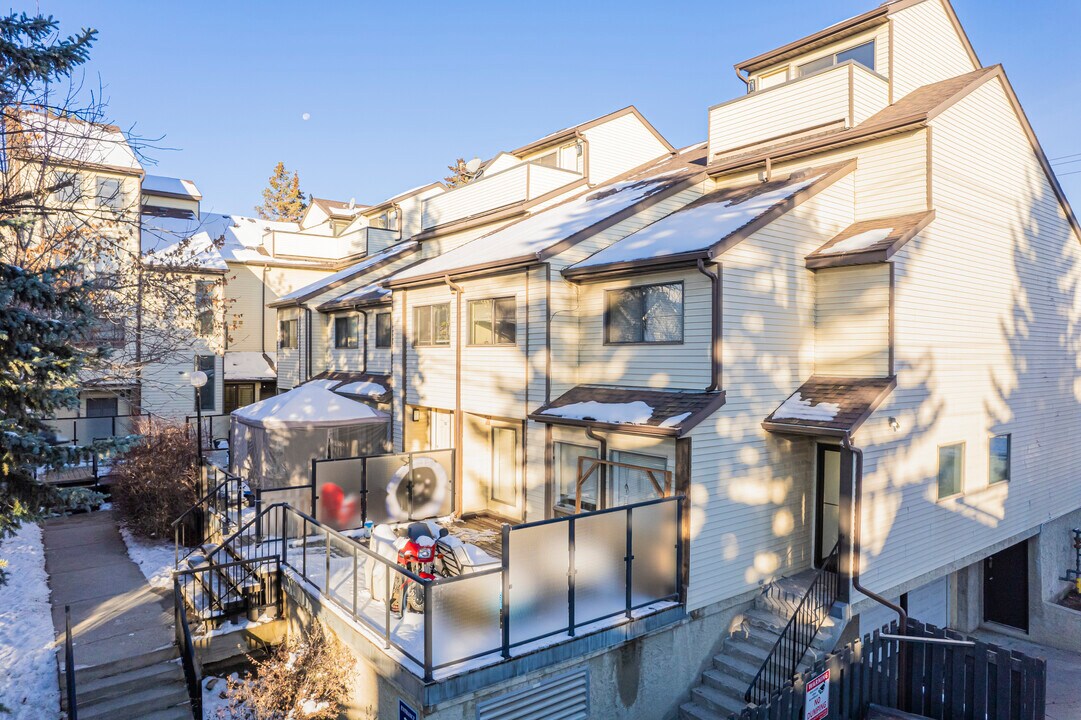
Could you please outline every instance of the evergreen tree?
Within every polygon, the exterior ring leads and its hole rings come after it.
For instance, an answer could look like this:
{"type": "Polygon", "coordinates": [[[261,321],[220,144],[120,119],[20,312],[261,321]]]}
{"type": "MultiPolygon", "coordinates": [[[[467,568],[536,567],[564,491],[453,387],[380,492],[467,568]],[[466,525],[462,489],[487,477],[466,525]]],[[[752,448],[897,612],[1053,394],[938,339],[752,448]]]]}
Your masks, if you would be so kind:
{"type": "Polygon", "coordinates": [[[457,158],[454,165],[447,166],[447,168],[452,174],[444,178],[444,183],[451,188],[459,187],[468,183],[475,179],[475,175],[468,170],[466,161],[462,158],[457,158]]]}
{"type": "Polygon", "coordinates": [[[255,208],[261,219],[299,222],[307,206],[304,195],[300,190],[298,175],[295,171],[290,175],[283,163],[279,161],[269,179],[268,187],[262,191],[263,204],[255,208]]]}

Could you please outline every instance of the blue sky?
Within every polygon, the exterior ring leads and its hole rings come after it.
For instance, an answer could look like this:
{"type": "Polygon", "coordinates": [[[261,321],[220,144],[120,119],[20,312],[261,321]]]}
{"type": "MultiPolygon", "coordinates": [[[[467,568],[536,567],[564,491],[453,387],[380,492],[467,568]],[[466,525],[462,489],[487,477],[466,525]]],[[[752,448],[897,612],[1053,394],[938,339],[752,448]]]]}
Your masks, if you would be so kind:
{"type": "MultiPolygon", "coordinates": [[[[104,84],[111,119],[147,138],[162,138],[149,152],[158,165],[148,171],[194,179],[204,193],[204,210],[250,213],[274,164],[280,160],[299,172],[302,189],[318,196],[369,203],[442,176],[455,157],[489,156],[566,126],[633,103],[677,147],[705,139],[707,106],[738,95],[743,90],[731,67],[736,62],[874,7],[875,0],[732,2],[420,2],[412,3],[180,2],[41,0],[14,4],[13,9],[53,14],[68,32],[90,25],[101,33],[87,70],[87,82],[104,84]]],[[[1058,167],[1060,174],[1081,169],[1081,73],[1081,48],[1073,34],[1081,21],[1081,4],[1075,0],[955,0],[955,7],[984,65],[1003,63],[1050,158],[1079,154],[1058,167]]],[[[1060,177],[1075,204],[1081,204],[1081,175],[1060,177]]]]}

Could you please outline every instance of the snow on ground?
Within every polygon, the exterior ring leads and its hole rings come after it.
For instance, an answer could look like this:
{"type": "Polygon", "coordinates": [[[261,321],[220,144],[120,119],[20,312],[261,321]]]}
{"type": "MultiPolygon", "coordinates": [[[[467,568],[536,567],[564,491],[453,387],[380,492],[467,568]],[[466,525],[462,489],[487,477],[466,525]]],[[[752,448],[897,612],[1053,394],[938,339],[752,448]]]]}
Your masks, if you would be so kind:
{"type": "Polygon", "coordinates": [[[172,575],[175,565],[175,546],[172,542],[149,540],[137,537],[127,528],[121,526],[120,531],[126,545],[128,554],[131,560],[137,564],[151,586],[156,589],[171,590],[173,585],[172,575]]]}
{"type": "Polygon", "coordinates": [[[0,713],[4,720],[36,720],[57,717],[60,705],[60,695],[54,646],[54,635],[40,526],[27,523],[13,536],[0,543],[0,556],[8,561],[8,582],[0,587],[0,679],[0,705],[8,709],[11,714],[0,713]]]}
{"type": "MultiPolygon", "coordinates": [[[[202,688],[202,705],[203,717],[209,720],[218,720],[218,718],[229,718],[233,717],[229,709],[229,700],[224,696],[227,685],[227,678],[209,675],[203,677],[202,688]]],[[[233,673],[230,678],[236,679],[237,674],[233,673]]]]}

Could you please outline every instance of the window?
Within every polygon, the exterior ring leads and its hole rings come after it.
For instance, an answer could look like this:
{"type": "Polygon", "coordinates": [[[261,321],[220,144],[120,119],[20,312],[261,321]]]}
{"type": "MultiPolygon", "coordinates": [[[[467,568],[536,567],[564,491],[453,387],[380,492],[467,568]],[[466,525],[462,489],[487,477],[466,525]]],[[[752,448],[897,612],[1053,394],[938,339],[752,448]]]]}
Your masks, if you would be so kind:
{"type": "Polygon", "coordinates": [[[845,50],[798,66],[798,75],[802,77],[847,61],[852,60],[873,71],[875,70],[875,42],[871,41],[845,50]]]}
{"type": "Polygon", "coordinates": [[[505,427],[493,427],[491,431],[491,453],[492,461],[491,500],[506,505],[517,505],[517,433],[514,429],[505,427]]]}
{"type": "Polygon", "coordinates": [[[370,227],[378,229],[398,230],[398,212],[396,208],[390,209],[374,217],[370,218],[369,223],[370,227]]]}
{"type": "Polygon", "coordinates": [[[516,299],[512,297],[469,301],[470,344],[479,345],[512,345],[516,343],[516,299]]]}
{"type": "Polygon", "coordinates": [[[255,387],[254,383],[244,383],[240,384],[225,384],[223,391],[223,400],[224,406],[222,411],[226,414],[231,414],[233,410],[246,406],[254,402],[255,392],[255,387]]]}
{"type": "Polygon", "coordinates": [[[77,201],[81,194],[80,179],[78,174],[73,172],[57,172],[53,174],[52,182],[52,186],[56,188],[53,193],[54,197],[57,202],[65,203],[69,204],[77,201]]]}
{"type": "MultiPolygon", "coordinates": [[[[576,488],[579,467],[578,462],[579,457],[599,458],[598,449],[594,447],[562,442],[557,442],[554,447],[555,455],[555,468],[558,493],[557,503],[573,508],[576,502],[576,488]]],[[[582,509],[590,511],[598,509],[598,484],[602,468],[597,468],[582,487],[582,509]]]]}
{"type": "Polygon", "coordinates": [[[375,344],[377,348],[391,348],[392,336],[391,312],[382,312],[375,315],[375,344]]]}
{"type": "Polygon", "coordinates": [[[94,397],[86,399],[86,417],[112,417],[118,415],[118,399],[115,397],[94,397]]]}
{"type": "Polygon", "coordinates": [[[683,287],[682,282],[634,287],[606,292],[605,342],[614,344],[623,343],[683,343],[683,287]]]}
{"type": "Polygon", "coordinates": [[[299,322],[297,318],[283,320],[279,322],[279,347],[282,349],[296,349],[299,347],[298,338],[298,328],[299,322]]]}
{"type": "Polygon", "coordinates": [[[443,345],[450,345],[449,303],[443,304],[421,306],[414,308],[414,345],[420,346],[443,345]]]}
{"type": "Polygon", "coordinates": [[[123,195],[121,189],[121,179],[104,177],[98,177],[96,185],[96,195],[98,206],[109,207],[115,210],[121,209],[123,205],[123,195]]]}
{"type": "Polygon", "coordinates": [[[215,409],[215,356],[196,356],[196,369],[206,373],[207,377],[207,382],[202,388],[196,389],[196,400],[199,404],[199,408],[204,411],[215,409]]]}
{"type": "Polygon", "coordinates": [[[555,168],[559,168],[558,151],[553,151],[535,159],[532,162],[537,165],[546,167],[555,168]]]}
{"type": "Polygon", "coordinates": [[[195,284],[195,299],[197,331],[200,337],[210,337],[214,331],[214,294],[216,282],[212,281],[197,280],[195,284]]]}
{"type": "Polygon", "coordinates": [[[939,458],[937,482],[938,486],[938,499],[942,499],[961,494],[963,490],[964,443],[956,443],[939,447],[939,458]]]}
{"type": "Polygon", "coordinates": [[[1011,434],[1001,434],[994,436],[990,439],[989,478],[989,484],[1008,482],[1010,478],[1010,466],[1011,434]]]}
{"type": "MultiPolygon", "coordinates": [[[[609,468],[611,473],[608,490],[607,507],[613,507],[653,499],[658,496],[647,473],[643,470],[620,467],[609,468]]],[[[662,471],[667,469],[667,459],[664,457],[624,451],[612,451],[612,458],[615,462],[639,466],[662,471]]],[[[662,473],[654,473],[654,480],[663,487],[664,483],[662,473]]]]}
{"type": "Polygon", "coordinates": [[[756,90],[763,90],[778,85],[782,84],[788,80],[788,68],[783,69],[761,76],[757,79],[756,90]]]}
{"type": "Polygon", "coordinates": [[[359,340],[358,335],[358,316],[354,314],[348,316],[336,317],[334,323],[334,336],[335,348],[342,349],[354,349],[358,347],[359,340]]]}

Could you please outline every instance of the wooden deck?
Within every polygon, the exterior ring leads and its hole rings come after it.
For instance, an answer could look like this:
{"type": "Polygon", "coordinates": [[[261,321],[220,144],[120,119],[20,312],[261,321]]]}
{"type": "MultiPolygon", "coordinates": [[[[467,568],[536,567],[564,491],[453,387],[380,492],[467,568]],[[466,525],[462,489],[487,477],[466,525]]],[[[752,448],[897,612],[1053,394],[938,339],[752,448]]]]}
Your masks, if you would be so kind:
{"type": "Polygon", "coordinates": [[[451,523],[445,523],[450,533],[464,542],[472,544],[494,557],[501,557],[502,553],[501,532],[501,526],[505,521],[494,516],[483,514],[471,514],[451,523]]]}

